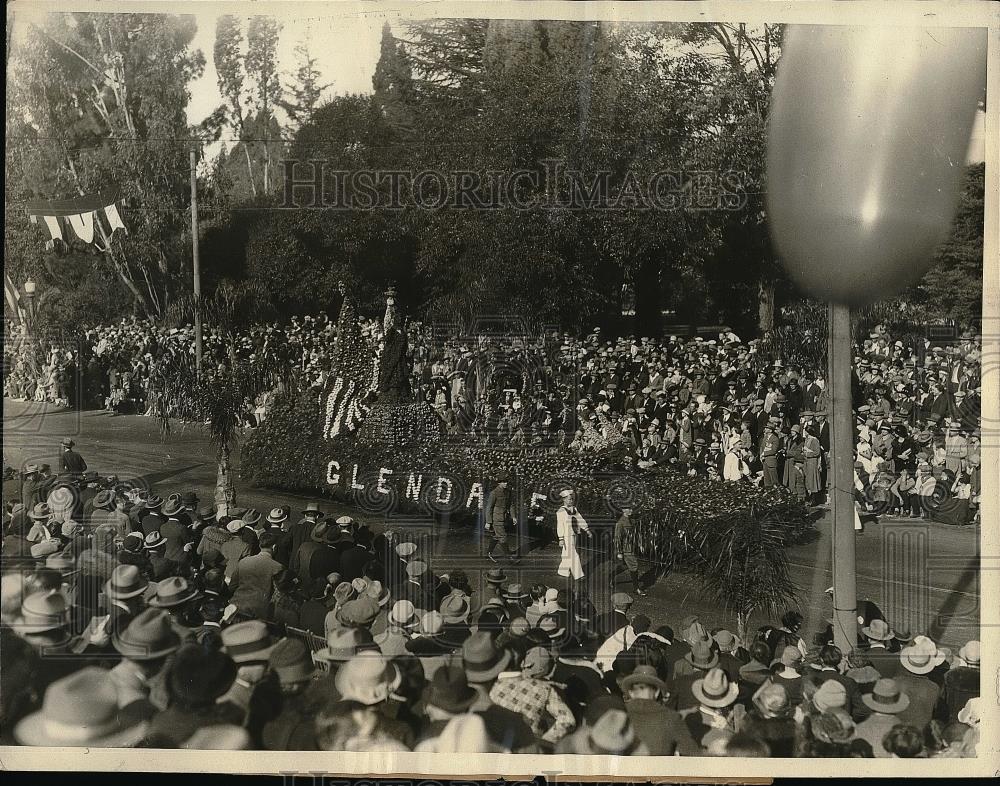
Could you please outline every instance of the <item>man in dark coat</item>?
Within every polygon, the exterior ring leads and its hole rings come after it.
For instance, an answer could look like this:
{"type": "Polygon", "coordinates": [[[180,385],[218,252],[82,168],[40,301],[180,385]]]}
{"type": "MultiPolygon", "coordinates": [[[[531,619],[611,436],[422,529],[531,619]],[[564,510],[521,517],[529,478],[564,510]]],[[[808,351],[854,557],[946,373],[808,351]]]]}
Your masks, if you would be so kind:
{"type": "Polygon", "coordinates": [[[149,497],[145,504],[145,510],[139,514],[139,523],[144,535],[148,536],[151,532],[160,532],[167,519],[161,514],[162,498],[154,494],[149,497]]]}
{"type": "Polygon", "coordinates": [[[970,641],[960,649],[955,664],[945,673],[939,716],[945,722],[953,722],[968,700],[980,696],[980,672],[981,646],[979,641],[970,641]]]}
{"type": "Polygon", "coordinates": [[[611,611],[598,615],[595,621],[595,627],[597,632],[606,639],[618,630],[629,625],[628,611],[633,603],[633,599],[627,593],[619,592],[613,594],[611,598],[613,607],[611,611]]]}
{"type": "Polygon", "coordinates": [[[276,549],[275,556],[282,564],[288,566],[297,553],[300,546],[310,539],[313,530],[317,522],[325,516],[316,503],[309,503],[302,511],[302,518],[295,524],[285,531],[276,549]]]}
{"type": "Polygon", "coordinates": [[[316,579],[324,578],[331,573],[340,573],[340,554],[336,546],[344,538],[339,527],[332,522],[322,521],[315,525],[308,541],[302,543],[293,558],[290,567],[306,585],[316,579]]]}
{"type": "Polygon", "coordinates": [[[62,440],[61,444],[63,449],[60,458],[60,473],[70,473],[78,475],[83,474],[87,469],[87,463],[80,454],[76,453],[73,449],[75,443],[71,438],[67,437],[62,440]]]}
{"type": "Polygon", "coordinates": [[[650,755],[664,756],[681,755],[698,755],[700,749],[679,714],[665,704],[669,693],[667,686],[658,676],[653,666],[644,664],[636,667],[634,671],[620,682],[625,699],[625,707],[637,735],[648,748],[650,755]]]}
{"type": "Polygon", "coordinates": [[[43,481],[40,467],[36,464],[30,463],[24,466],[24,479],[21,488],[21,499],[25,509],[30,511],[39,502],[43,501],[42,489],[43,481]]]}

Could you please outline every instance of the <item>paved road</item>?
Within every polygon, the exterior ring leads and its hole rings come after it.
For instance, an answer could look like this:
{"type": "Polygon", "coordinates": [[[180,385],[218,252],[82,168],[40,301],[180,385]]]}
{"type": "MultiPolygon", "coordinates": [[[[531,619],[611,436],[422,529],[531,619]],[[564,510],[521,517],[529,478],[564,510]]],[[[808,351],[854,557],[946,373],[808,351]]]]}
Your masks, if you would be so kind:
{"type": "MultiPolygon", "coordinates": [[[[878,602],[892,621],[908,622],[911,632],[928,632],[942,644],[955,649],[978,633],[979,601],[978,527],[955,528],[932,522],[885,519],[867,524],[865,533],[857,536],[858,595],[878,602]]],[[[14,467],[29,461],[57,462],[59,440],[71,434],[91,467],[103,473],[141,479],[161,494],[192,489],[205,501],[213,498],[215,477],[214,451],[201,426],[174,424],[170,435],[162,437],[155,419],[136,416],[113,416],[93,411],[81,413],[4,400],[4,457],[14,467]]],[[[816,541],[790,549],[788,554],[808,632],[820,629],[830,613],[830,601],[823,591],[831,585],[829,520],[820,519],[816,541]]],[[[479,534],[474,527],[396,518],[386,522],[377,516],[366,516],[371,523],[409,529],[433,540],[432,568],[439,573],[458,567],[465,568],[474,584],[491,564],[483,557],[479,534]]],[[[687,614],[700,614],[706,625],[734,628],[735,618],[705,597],[696,579],[677,572],[659,581],[649,597],[637,599],[635,610],[647,613],[656,624],[677,624],[687,614]]],[[[520,567],[520,580],[556,582],[557,548],[551,544],[531,550],[520,567]]],[[[289,504],[296,510],[309,498],[292,493],[252,488],[238,485],[239,503],[266,511],[277,504],[289,504]]],[[[322,505],[327,512],[357,512],[328,500],[322,505]]],[[[605,596],[607,591],[603,581],[594,594],[605,596]]]]}

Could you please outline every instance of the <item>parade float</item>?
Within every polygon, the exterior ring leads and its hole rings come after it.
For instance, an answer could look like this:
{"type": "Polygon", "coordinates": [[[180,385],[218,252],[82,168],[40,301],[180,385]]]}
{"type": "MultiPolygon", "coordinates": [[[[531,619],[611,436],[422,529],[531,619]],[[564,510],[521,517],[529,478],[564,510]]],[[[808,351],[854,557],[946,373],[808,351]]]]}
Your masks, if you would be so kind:
{"type": "Polygon", "coordinates": [[[381,519],[415,517],[461,524],[477,521],[492,488],[500,478],[508,478],[525,515],[553,517],[562,489],[574,488],[588,521],[611,524],[625,507],[632,508],[637,551],[651,561],[673,564],[680,553],[707,577],[724,569],[773,587],[765,572],[785,576],[784,548],[809,536],[813,529],[807,508],[781,487],[761,488],[748,483],[715,481],[661,467],[635,473],[622,470],[625,445],[599,411],[579,420],[584,433],[584,449],[514,447],[467,435],[458,439],[446,433],[442,418],[428,402],[414,401],[409,388],[410,364],[405,333],[390,291],[384,320],[363,330],[348,298],[340,311],[332,372],[321,386],[280,398],[242,450],[242,474],[254,484],[323,495],[358,508],[360,514],[381,519]]]}

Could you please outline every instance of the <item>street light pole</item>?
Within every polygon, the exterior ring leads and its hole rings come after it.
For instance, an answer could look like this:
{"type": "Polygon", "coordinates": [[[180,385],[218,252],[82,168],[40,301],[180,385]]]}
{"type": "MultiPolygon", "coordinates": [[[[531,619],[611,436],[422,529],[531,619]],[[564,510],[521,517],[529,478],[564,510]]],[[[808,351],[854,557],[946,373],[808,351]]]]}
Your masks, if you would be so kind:
{"type": "Polygon", "coordinates": [[[832,565],[834,594],[833,630],[835,644],[845,655],[857,647],[857,606],[854,515],[854,433],[852,391],[851,315],[849,306],[830,302],[828,309],[828,353],[831,415],[831,501],[832,565]]]}
{"type": "Polygon", "coordinates": [[[192,148],[190,152],[190,179],[191,201],[192,241],[194,311],[195,333],[196,373],[199,379],[201,378],[203,345],[201,310],[201,292],[199,246],[197,187],[196,175],[197,159],[196,150],[192,148]]]}

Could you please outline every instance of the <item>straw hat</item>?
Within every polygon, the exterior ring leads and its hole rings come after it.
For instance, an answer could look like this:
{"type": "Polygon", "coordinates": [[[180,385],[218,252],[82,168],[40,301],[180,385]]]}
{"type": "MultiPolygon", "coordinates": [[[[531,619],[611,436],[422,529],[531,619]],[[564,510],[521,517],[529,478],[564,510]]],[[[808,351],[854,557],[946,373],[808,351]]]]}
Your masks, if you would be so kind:
{"type": "Polygon", "coordinates": [[[921,637],[913,645],[903,648],[900,654],[900,660],[905,669],[915,674],[922,675],[927,674],[943,663],[946,657],[929,638],[921,637]]]}
{"type": "Polygon", "coordinates": [[[735,683],[731,683],[723,670],[716,667],[711,669],[704,677],[695,681],[692,686],[692,691],[696,699],[705,706],[716,708],[723,708],[729,706],[735,701],[739,691],[738,687],[735,683]]]}
{"type": "Polygon", "coordinates": [[[189,585],[188,581],[182,577],[170,577],[157,583],[154,595],[148,601],[148,605],[159,608],[168,608],[180,605],[193,599],[199,595],[196,587],[189,585]]]}
{"type": "Polygon", "coordinates": [[[338,671],[335,678],[335,685],[344,700],[355,701],[368,706],[378,704],[388,699],[401,683],[401,676],[396,666],[379,651],[365,651],[359,653],[346,662],[338,671]]]}
{"type": "Polygon", "coordinates": [[[274,643],[265,623],[259,620],[249,620],[244,622],[236,623],[221,631],[222,648],[237,664],[267,661],[274,647],[274,643]]]}
{"type": "Polygon", "coordinates": [[[65,596],[58,588],[33,593],[24,598],[21,604],[21,618],[15,625],[17,632],[23,634],[41,633],[66,627],[69,623],[69,604],[65,596]]]}

